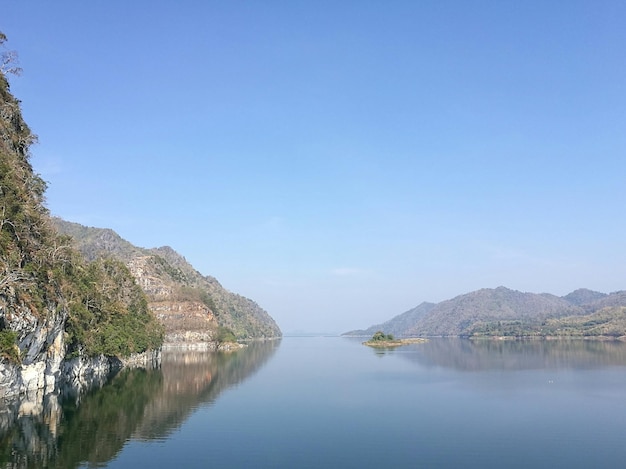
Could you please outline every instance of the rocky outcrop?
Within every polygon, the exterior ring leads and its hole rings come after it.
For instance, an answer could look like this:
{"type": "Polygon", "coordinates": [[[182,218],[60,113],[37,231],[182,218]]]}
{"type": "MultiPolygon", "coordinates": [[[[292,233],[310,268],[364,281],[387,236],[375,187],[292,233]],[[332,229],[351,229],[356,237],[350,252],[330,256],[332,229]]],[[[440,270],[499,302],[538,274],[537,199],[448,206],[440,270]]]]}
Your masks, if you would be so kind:
{"type": "Polygon", "coordinates": [[[135,278],[139,286],[141,287],[145,294],[155,301],[165,300],[171,297],[174,292],[172,284],[165,281],[163,277],[158,275],[153,266],[152,256],[139,255],[128,260],[126,263],[131,273],[135,278]]]}
{"type": "Polygon", "coordinates": [[[78,396],[84,391],[96,387],[101,387],[113,375],[121,369],[125,367],[134,368],[142,368],[151,369],[160,367],[161,363],[161,350],[151,351],[135,354],[125,358],[109,357],[102,355],[94,357],[77,357],[63,362],[60,372],[61,381],[60,384],[64,389],[64,393],[68,393],[72,392],[78,396]]]}
{"type": "Polygon", "coordinates": [[[138,367],[151,368],[160,366],[160,350],[151,350],[124,358],[101,356],[92,357],[80,356],[67,360],[64,325],[67,314],[63,309],[54,309],[42,317],[34,314],[26,308],[15,308],[6,313],[7,307],[6,303],[0,307],[0,316],[4,316],[6,323],[4,327],[16,331],[20,362],[16,363],[6,359],[0,360],[0,399],[18,395],[46,395],[57,392],[62,387],[71,388],[77,393],[97,385],[101,386],[111,375],[124,367],[138,367]]]}
{"type": "Polygon", "coordinates": [[[149,307],[165,328],[165,343],[169,344],[183,342],[205,342],[214,340],[214,332],[218,326],[216,319],[211,310],[205,305],[199,302],[189,301],[151,301],[148,303],[149,307]]]}
{"type": "Polygon", "coordinates": [[[199,293],[190,289],[186,292],[182,292],[174,283],[166,281],[163,275],[157,270],[152,256],[138,256],[130,259],[127,263],[130,271],[148,298],[148,306],[164,327],[165,331],[165,343],[176,346],[181,346],[185,344],[196,344],[196,348],[209,350],[215,347],[215,333],[218,328],[218,322],[211,308],[204,302],[192,299],[194,295],[200,297],[199,293]]]}
{"type": "Polygon", "coordinates": [[[26,303],[14,288],[6,288],[0,292],[0,329],[5,332],[10,330],[15,336],[16,353],[14,358],[6,357],[0,358],[0,398],[35,393],[45,395],[57,392],[60,387],[73,388],[77,393],[96,385],[102,385],[113,373],[126,366],[137,367],[153,367],[160,365],[160,350],[151,350],[138,354],[131,354],[128,358],[109,357],[104,355],[89,357],[82,350],[78,350],[75,358],[67,359],[68,349],[66,327],[68,316],[64,298],[60,295],[52,302],[39,310],[26,303]]]}
{"type": "MultiPolygon", "coordinates": [[[[19,101],[10,93],[9,83],[4,74],[6,67],[0,70],[0,397],[37,392],[48,396],[66,382],[85,383],[96,380],[124,364],[123,360],[96,356],[100,354],[125,356],[131,353],[160,348],[162,341],[162,329],[148,309],[145,296],[126,267],[120,262],[107,261],[88,263],[69,245],[67,237],[59,235],[52,223],[44,202],[46,183],[31,167],[29,147],[36,139],[23,119],[19,101]],[[80,358],[67,361],[67,353],[80,358]]],[[[0,45],[7,39],[0,32],[0,45]]]]}
{"type": "Polygon", "coordinates": [[[54,390],[61,378],[61,369],[65,353],[64,328],[67,312],[58,305],[47,308],[46,311],[36,313],[28,307],[17,303],[14,295],[0,295],[0,318],[4,319],[3,329],[13,331],[17,337],[16,342],[19,349],[19,363],[14,363],[10,360],[5,359],[0,361],[0,397],[17,394],[39,389],[49,392],[54,390]]]}
{"type": "Polygon", "coordinates": [[[210,349],[209,342],[216,346],[215,338],[219,326],[230,329],[237,339],[277,338],[281,336],[281,331],[271,316],[252,300],[226,290],[215,278],[201,275],[185,258],[168,246],[150,249],[136,247],[109,229],[88,227],[56,218],[52,220],[59,231],[73,238],[76,247],[89,261],[104,257],[110,257],[123,261],[148,299],[150,309],[165,328],[165,343],[171,345],[194,344],[210,349]]]}

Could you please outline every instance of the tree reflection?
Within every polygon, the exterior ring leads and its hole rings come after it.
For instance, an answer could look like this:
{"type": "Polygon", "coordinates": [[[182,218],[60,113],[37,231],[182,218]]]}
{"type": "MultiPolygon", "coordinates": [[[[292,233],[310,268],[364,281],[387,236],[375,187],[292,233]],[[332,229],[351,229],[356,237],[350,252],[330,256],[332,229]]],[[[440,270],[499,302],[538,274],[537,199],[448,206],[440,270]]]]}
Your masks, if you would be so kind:
{"type": "Polygon", "coordinates": [[[102,387],[77,395],[70,389],[55,395],[40,396],[35,393],[5,403],[0,409],[0,468],[36,468],[47,467],[70,468],[86,463],[97,466],[106,463],[116,456],[129,439],[151,439],[164,438],[183,423],[195,409],[213,401],[226,389],[241,382],[258,370],[272,355],[280,342],[258,342],[238,351],[226,354],[194,351],[167,351],[163,353],[161,369],[124,369],[102,387]]]}

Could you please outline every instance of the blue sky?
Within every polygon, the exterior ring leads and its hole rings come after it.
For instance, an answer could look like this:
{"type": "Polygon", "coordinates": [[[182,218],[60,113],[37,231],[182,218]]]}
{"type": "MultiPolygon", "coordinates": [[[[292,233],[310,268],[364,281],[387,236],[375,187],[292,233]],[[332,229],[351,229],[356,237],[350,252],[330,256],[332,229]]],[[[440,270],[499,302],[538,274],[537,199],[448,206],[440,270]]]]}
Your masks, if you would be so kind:
{"type": "Polygon", "coordinates": [[[3,2],[0,28],[8,37],[7,48],[18,51],[23,76],[11,78],[12,91],[22,102],[24,116],[40,141],[32,150],[34,168],[48,181],[47,204],[53,214],[85,225],[111,228],[133,243],[145,247],[171,245],[203,274],[215,276],[226,288],[254,299],[274,317],[284,331],[344,331],[384,321],[424,301],[439,301],[474,290],[502,285],[518,290],[563,295],[581,286],[606,292],[626,289],[626,188],[626,2],[400,1],[180,1],[11,1],[3,2]]]}

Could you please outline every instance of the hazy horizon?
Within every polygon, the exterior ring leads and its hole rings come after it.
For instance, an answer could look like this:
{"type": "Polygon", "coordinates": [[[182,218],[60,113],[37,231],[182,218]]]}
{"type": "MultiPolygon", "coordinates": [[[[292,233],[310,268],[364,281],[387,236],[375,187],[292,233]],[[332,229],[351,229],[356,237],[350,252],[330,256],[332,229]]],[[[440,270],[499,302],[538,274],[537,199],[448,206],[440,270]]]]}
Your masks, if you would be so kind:
{"type": "Polygon", "coordinates": [[[533,1],[520,3],[418,2],[124,2],[115,0],[104,3],[9,2],[4,5],[0,29],[7,37],[6,49],[17,51],[23,76],[10,78],[11,91],[22,103],[24,118],[40,141],[31,150],[33,168],[48,182],[47,205],[53,215],[89,226],[110,228],[135,245],[146,247],[171,246],[202,273],[216,277],[227,289],[253,299],[271,314],[283,331],[339,333],[381,323],[426,301],[436,303],[474,290],[499,287],[562,296],[581,287],[608,293],[626,288],[626,251],[623,246],[626,161],[626,68],[624,64],[626,4],[617,1],[552,3],[533,1]]]}

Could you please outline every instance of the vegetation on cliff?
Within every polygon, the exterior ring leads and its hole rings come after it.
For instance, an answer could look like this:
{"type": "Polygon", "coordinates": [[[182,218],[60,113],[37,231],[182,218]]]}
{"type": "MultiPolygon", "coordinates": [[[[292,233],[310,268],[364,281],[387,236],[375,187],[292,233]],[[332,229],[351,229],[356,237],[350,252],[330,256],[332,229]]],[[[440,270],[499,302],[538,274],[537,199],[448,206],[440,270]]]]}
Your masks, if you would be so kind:
{"type": "Polygon", "coordinates": [[[163,340],[163,329],[148,308],[146,297],[124,264],[111,259],[99,259],[88,264],[66,289],[70,295],[69,314],[67,325],[69,352],[75,354],[82,348],[90,355],[119,355],[126,356],[130,354],[160,347],[163,340]]]}
{"type": "MultiPolygon", "coordinates": [[[[63,315],[70,353],[101,354],[121,356],[161,346],[162,332],[159,325],[147,308],[145,297],[123,265],[110,261],[88,262],[72,247],[68,237],[58,234],[44,205],[45,182],[34,172],[30,162],[29,148],[36,139],[23,119],[19,102],[12,95],[4,71],[11,69],[4,67],[0,71],[0,338],[0,356],[17,363],[30,344],[21,341],[37,323],[45,322],[48,315],[63,315]]],[[[0,32],[0,46],[7,39],[0,32]]]]}
{"type": "Polygon", "coordinates": [[[148,249],[137,247],[122,238],[111,229],[89,227],[55,218],[53,222],[60,232],[72,237],[74,245],[88,260],[109,257],[117,259],[128,266],[147,296],[151,308],[156,312],[162,311],[167,305],[178,304],[178,314],[160,315],[166,329],[166,341],[190,332],[204,331],[210,333],[212,341],[222,342],[224,331],[231,331],[236,339],[272,338],[281,336],[281,331],[271,316],[252,300],[226,290],[214,277],[201,275],[184,257],[168,246],[148,249]],[[207,311],[204,319],[190,312],[184,313],[183,303],[187,302],[205,306],[207,311]]]}
{"type": "MultiPolygon", "coordinates": [[[[58,244],[54,230],[48,225],[47,212],[43,205],[44,192],[46,185],[42,179],[34,173],[29,161],[29,147],[36,139],[22,118],[19,103],[10,93],[9,84],[4,74],[0,72],[0,294],[5,303],[9,291],[20,303],[39,309],[47,302],[54,300],[58,292],[53,283],[48,282],[51,270],[60,262],[58,244]]],[[[4,36],[0,34],[0,44],[5,40],[4,36]]]]}

